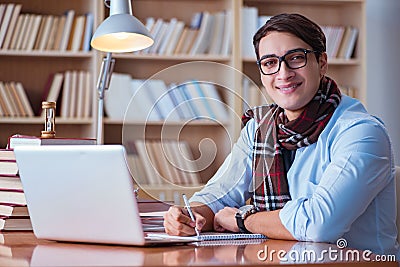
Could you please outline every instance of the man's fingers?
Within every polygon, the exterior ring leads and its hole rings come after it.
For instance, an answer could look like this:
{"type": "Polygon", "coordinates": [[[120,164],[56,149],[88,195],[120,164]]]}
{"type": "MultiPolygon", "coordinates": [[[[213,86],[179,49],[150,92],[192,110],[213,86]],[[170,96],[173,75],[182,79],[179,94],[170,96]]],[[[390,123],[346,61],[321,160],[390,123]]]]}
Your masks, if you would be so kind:
{"type": "Polygon", "coordinates": [[[194,235],[195,233],[194,228],[188,225],[178,222],[174,220],[165,220],[164,223],[165,230],[167,234],[181,236],[194,235]]]}
{"type": "Polygon", "coordinates": [[[194,227],[196,223],[192,221],[188,215],[186,215],[186,211],[183,209],[179,207],[174,206],[173,208],[172,206],[164,216],[164,225],[166,233],[170,234],[171,235],[194,235],[195,233],[194,227]]]}
{"type": "Polygon", "coordinates": [[[195,225],[192,226],[195,227],[199,230],[203,230],[202,229],[204,226],[206,222],[206,220],[203,216],[198,213],[194,212],[194,215],[196,220],[195,225]]]}

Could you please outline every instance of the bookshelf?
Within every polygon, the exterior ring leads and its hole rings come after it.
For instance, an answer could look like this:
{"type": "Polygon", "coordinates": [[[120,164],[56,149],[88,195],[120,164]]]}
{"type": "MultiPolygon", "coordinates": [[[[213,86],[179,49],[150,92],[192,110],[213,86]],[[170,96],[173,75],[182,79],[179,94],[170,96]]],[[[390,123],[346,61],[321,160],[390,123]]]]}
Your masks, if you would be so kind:
{"type": "MultiPolygon", "coordinates": [[[[41,103],[46,83],[50,74],[57,72],[64,72],[68,70],[83,70],[95,73],[97,69],[98,56],[94,52],[49,50],[7,49],[1,48],[0,53],[1,60],[0,67],[0,80],[5,82],[12,81],[17,81],[22,83],[31,103],[32,107],[36,114],[34,118],[18,117],[0,117],[0,124],[2,129],[0,135],[0,145],[4,147],[7,141],[7,137],[16,133],[40,136],[40,132],[43,128],[44,120],[39,116],[41,109],[41,103]]],[[[98,5],[97,1],[51,1],[39,0],[35,1],[21,0],[0,1],[0,4],[8,4],[12,3],[21,5],[21,9],[19,14],[49,15],[60,17],[64,15],[67,10],[74,10],[76,15],[82,15],[89,12],[93,13],[96,26],[100,17],[98,11],[98,5]]],[[[56,128],[57,136],[64,137],[94,137],[94,118],[71,118],[67,119],[56,117],[56,128]]],[[[58,102],[57,111],[60,112],[60,103],[58,102]]],[[[93,74],[93,85],[95,75],[93,74]]]]}
{"type": "MultiPolygon", "coordinates": [[[[229,117],[226,121],[196,120],[184,122],[142,121],[126,121],[104,118],[104,143],[109,144],[116,144],[139,138],[159,139],[166,138],[184,140],[188,142],[195,158],[203,167],[201,177],[203,181],[207,181],[222,162],[239,135],[240,129],[240,119],[244,106],[242,86],[244,77],[259,87],[261,86],[258,70],[253,57],[242,57],[241,49],[242,45],[241,11],[244,6],[256,7],[259,15],[272,15],[282,12],[297,12],[306,15],[321,25],[353,26],[359,29],[354,55],[351,59],[329,58],[329,67],[328,74],[341,84],[355,89],[355,94],[362,102],[366,103],[365,75],[366,71],[365,54],[365,0],[207,0],[195,1],[173,0],[133,0],[132,5],[134,15],[144,23],[148,17],[160,18],[167,21],[173,18],[183,21],[185,25],[190,26],[194,13],[205,11],[212,13],[230,11],[232,21],[230,25],[232,44],[228,54],[163,54],[135,53],[113,54],[116,61],[114,73],[126,73],[137,79],[162,79],[167,83],[178,83],[190,79],[209,81],[217,84],[218,92],[228,108],[229,117]]],[[[94,138],[96,134],[96,84],[103,53],[93,50],[86,52],[59,51],[55,50],[48,51],[0,49],[0,81],[18,81],[22,83],[35,110],[39,109],[45,84],[50,73],[71,70],[85,70],[91,74],[93,95],[92,104],[92,116],[88,118],[56,118],[57,137],[87,137],[94,138]]],[[[20,0],[8,1],[0,0],[0,4],[14,3],[22,5],[21,13],[45,14],[61,16],[67,10],[74,9],[76,14],[85,14],[89,12],[93,14],[95,28],[108,14],[108,10],[100,0],[50,1],[44,0],[20,0]]],[[[37,116],[32,118],[0,117],[0,145],[5,146],[7,137],[15,133],[39,135],[43,127],[43,119],[37,116]]]]}

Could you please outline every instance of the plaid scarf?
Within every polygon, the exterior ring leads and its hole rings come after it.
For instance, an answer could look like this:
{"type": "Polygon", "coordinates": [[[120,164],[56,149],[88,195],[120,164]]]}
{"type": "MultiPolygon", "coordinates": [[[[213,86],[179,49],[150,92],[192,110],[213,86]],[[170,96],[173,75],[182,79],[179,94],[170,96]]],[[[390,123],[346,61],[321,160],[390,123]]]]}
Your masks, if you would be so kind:
{"type": "Polygon", "coordinates": [[[282,152],[282,147],[288,150],[293,150],[315,143],[332,116],[341,99],[341,94],[339,89],[334,81],[327,77],[321,79],[319,89],[314,97],[309,103],[299,117],[291,121],[288,120],[283,109],[275,104],[261,106],[250,109],[245,112],[242,118],[243,126],[253,117],[258,125],[255,133],[254,140],[252,170],[252,184],[249,189],[253,192],[252,202],[258,210],[265,210],[269,211],[273,210],[280,209],[291,199],[286,174],[282,152]]]}

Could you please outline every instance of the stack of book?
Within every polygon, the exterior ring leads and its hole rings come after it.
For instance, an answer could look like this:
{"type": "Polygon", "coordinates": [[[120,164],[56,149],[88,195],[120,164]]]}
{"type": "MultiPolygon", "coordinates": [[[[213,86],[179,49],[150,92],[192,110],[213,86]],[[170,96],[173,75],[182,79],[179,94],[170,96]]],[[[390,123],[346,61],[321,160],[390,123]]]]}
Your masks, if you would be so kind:
{"type": "Polygon", "coordinates": [[[19,174],[15,155],[13,149],[18,146],[29,145],[82,145],[87,145],[96,144],[96,140],[88,138],[52,138],[46,139],[34,136],[18,135],[14,135],[9,138],[7,149],[0,149],[0,231],[31,231],[32,227],[30,219],[25,196],[19,174]]]}
{"type": "Polygon", "coordinates": [[[0,231],[32,231],[32,226],[30,220],[22,185],[19,177],[17,164],[13,150],[7,149],[1,149],[0,152],[0,231]]]}
{"type": "Polygon", "coordinates": [[[163,215],[167,212],[165,211],[154,211],[152,212],[140,212],[140,216],[142,224],[143,230],[147,232],[164,232],[165,230],[163,223],[164,222],[163,215]]]}

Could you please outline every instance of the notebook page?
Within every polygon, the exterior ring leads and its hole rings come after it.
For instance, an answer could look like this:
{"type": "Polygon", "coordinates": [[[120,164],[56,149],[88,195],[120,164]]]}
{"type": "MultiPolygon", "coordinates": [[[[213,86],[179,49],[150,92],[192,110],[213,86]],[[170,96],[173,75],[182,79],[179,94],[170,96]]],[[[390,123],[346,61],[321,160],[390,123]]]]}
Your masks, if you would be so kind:
{"type": "Polygon", "coordinates": [[[221,240],[225,240],[246,239],[266,239],[267,237],[261,234],[245,233],[228,233],[208,232],[204,232],[206,233],[202,233],[198,236],[172,236],[165,233],[148,233],[147,236],[151,238],[155,238],[160,239],[158,238],[170,239],[168,238],[187,240],[200,241],[221,240]]]}
{"type": "Polygon", "coordinates": [[[265,238],[258,239],[260,238],[252,238],[250,239],[232,239],[216,240],[212,240],[192,242],[191,244],[192,244],[199,247],[214,246],[229,246],[227,245],[240,246],[260,244],[261,244],[267,241],[266,240],[265,238]]]}

